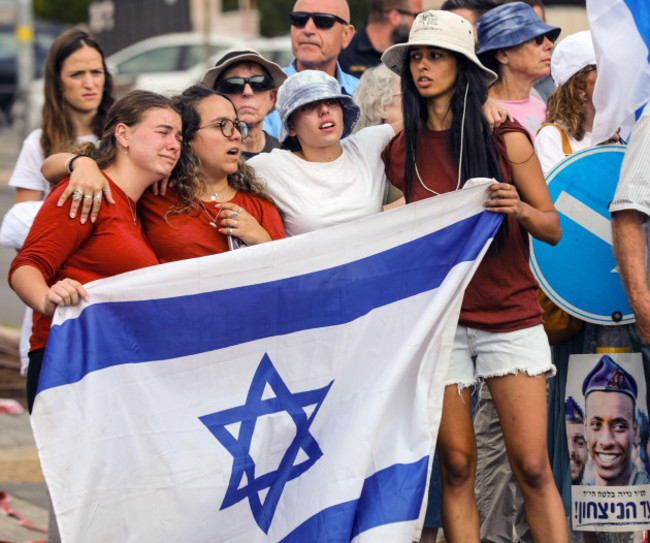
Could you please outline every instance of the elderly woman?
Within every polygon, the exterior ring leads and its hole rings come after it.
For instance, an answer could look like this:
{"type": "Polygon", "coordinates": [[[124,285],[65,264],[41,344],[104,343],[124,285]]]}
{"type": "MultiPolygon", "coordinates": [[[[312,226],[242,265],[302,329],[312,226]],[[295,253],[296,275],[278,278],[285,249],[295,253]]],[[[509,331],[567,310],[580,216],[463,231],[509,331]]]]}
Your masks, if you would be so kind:
{"type": "Polygon", "coordinates": [[[363,74],[353,96],[355,103],[360,107],[360,117],[352,132],[355,133],[366,127],[393,123],[402,119],[400,78],[381,63],[380,65],[367,69],[363,74]]]}
{"type": "Polygon", "coordinates": [[[9,274],[10,284],[24,302],[34,310],[34,325],[31,339],[30,362],[27,378],[27,399],[30,412],[34,401],[52,316],[57,306],[75,305],[80,298],[89,299],[83,283],[159,263],[146,238],[136,212],[137,202],[148,187],[160,179],[170,175],[180,157],[182,133],[180,117],[166,97],[145,91],[133,91],[114,104],[108,113],[98,163],[116,201],[93,224],[70,220],[57,207],[57,201],[68,184],[63,182],[47,197],[21,250],[12,263],[9,274]]]}
{"type": "Polygon", "coordinates": [[[497,81],[490,87],[489,96],[513,114],[514,118],[527,128],[533,140],[546,115],[546,104],[531,94],[534,83],[550,74],[551,50],[560,32],[560,28],[545,24],[530,6],[522,2],[513,2],[502,5],[487,12],[479,18],[476,24],[479,48],[477,54],[482,63],[498,75],[497,81]]]}

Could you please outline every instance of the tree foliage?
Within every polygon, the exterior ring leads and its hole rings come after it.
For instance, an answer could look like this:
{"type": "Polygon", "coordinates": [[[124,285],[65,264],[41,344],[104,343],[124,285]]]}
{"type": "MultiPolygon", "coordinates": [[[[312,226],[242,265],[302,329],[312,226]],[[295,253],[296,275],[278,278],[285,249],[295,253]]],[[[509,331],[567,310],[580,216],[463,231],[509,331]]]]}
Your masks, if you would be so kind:
{"type": "Polygon", "coordinates": [[[88,7],[92,0],[33,0],[34,12],[35,18],[48,21],[65,23],[73,25],[88,22],[88,7]]]}

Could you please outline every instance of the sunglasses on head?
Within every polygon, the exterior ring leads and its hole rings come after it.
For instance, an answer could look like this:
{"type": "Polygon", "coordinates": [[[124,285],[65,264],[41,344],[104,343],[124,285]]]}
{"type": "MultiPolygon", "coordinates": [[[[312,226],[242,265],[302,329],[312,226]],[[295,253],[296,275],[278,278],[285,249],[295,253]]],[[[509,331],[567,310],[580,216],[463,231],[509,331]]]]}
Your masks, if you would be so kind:
{"type": "Polygon", "coordinates": [[[534,38],[536,45],[542,45],[542,42],[543,44],[545,38],[549,40],[552,44],[555,42],[557,37],[554,33],[550,32],[547,32],[549,33],[539,35],[534,38]]]}
{"type": "Polygon", "coordinates": [[[350,24],[343,19],[333,14],[310,12],[295,11],[290,13],[290,25],[299,28],[303,28],[311,17],[315,26],[319,29],[329,29],[333,27],[336,22],[346,25],[350,24]]]}
{"type": "Polygon", "coordinates": [[[216,90],[225,94],[238,94],[243,92],[246,84],[249,84],[251,88],[254,92],[260,92],[272,90],[275,86],[271,77],[267,75],[256,75],[247,78],[241,77],[232,77],[219,81],[215,86],[215,90],[216,90]]]}

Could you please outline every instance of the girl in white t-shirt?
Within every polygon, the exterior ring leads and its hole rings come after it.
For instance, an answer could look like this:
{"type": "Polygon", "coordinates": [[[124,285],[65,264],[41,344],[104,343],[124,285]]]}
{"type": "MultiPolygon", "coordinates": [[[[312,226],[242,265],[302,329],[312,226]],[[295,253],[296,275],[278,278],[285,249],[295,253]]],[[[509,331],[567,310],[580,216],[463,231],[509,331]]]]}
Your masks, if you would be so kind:
{"type": "Polygon", "coordinates": [[[252,158],[248,161],[283,213],[286,233],[294,235],[349,221],[382,211],[382,205],[387,182],[380,153],[390,140],[401,128],[401,122],[390,125],[368,127],[353,135],[352,130],[359,117],[359,109],[350,97],[343,94],[337,80],[321,71],[306,70],[289,77],[279,90],[276,106],[282,122],[280,138],[282,148],[252,158]]]}
{"type": "MultiPolygon", "coordinates": [[[[45,64],[45,103],[43,107],[42,127],[32,132],[24,142],[8,185],[16,189],[15,204],[5,215],[0,232],[0,242],[3,246],[20,249],[43,200],[50,190],[50,185],[40,172],[45,156],[98,141],[107,111],[112,104],[112,79],[106,68],[102,49],[92,36],[80,29],[71,29],[60,35],[52,44],[45,64]]],[[[21,373],[26,373],[29,338],[31,331],[31,311],[28,310],[25,317],[21,342],[21,373]]],[[[101,191],[98,195],[81,193],[74,203],[75,211],[83,199],[84,206],[101,198],[101,191]]]]}

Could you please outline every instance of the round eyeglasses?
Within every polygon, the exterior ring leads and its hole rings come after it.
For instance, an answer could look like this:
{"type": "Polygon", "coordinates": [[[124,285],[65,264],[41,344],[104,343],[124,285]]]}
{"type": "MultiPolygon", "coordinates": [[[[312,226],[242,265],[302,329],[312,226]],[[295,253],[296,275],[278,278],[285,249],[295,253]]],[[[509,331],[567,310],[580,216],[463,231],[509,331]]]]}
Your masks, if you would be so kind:
{"type": "Polygon", "coordinates": [[[212,122],[198,128],[197,131],[206,128],[219,129],[224,137],[229,138],[233,136],[235,128],[240,133],[242,141],[248,137],[248,125],[244,122],[239,120],[222,119],[212,122]]]}

